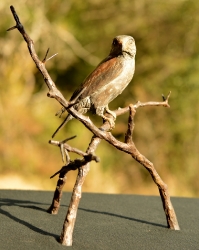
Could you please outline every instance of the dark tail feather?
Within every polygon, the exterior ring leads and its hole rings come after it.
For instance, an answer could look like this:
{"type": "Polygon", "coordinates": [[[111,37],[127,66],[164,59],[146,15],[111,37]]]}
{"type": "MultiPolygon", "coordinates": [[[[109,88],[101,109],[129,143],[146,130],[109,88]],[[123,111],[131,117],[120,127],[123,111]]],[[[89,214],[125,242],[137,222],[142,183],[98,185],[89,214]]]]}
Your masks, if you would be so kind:
{"type": "Polygon", "coordinates": [[[65,126],[65,124],[73,118],[69,113],[65,119],[61,124],[56,130],[53,134],[52,137],[53,139],[54,137],[60,129],[64,126],[65,126]]]}

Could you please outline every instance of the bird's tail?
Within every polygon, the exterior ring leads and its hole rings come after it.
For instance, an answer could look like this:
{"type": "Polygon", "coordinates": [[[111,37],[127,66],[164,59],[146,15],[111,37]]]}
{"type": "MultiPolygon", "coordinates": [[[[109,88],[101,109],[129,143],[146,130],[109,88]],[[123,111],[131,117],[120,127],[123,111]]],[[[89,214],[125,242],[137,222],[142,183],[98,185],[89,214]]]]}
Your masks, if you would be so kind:
{"type": "Polygon", "coordinates": [[[60,129],[64,126],[65,126],[66,123],[72,119],[73,119],[73,116],[69,114],[68,114],[65,119],[61,124],[56,130],[53,134],[52,137],[53,139],[54,137],[60,129]]]}

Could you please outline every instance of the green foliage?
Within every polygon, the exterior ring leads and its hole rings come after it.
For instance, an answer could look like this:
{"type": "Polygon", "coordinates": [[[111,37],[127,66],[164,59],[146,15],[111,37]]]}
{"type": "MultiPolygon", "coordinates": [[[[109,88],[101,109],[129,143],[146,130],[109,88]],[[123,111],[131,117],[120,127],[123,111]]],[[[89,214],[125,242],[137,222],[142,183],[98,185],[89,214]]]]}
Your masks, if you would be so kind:
{"type": "MultiPolygon", "coordinates": [[[[134,141],[140,151],[153,162],[162,178],[169,186],[172,195],[184,195],[195,196],[199,195],[198,172],[199,158],[198,154],[199,142],[199,115],[198,111],[199,75],[198,67],[199,63],[199,48],[198,44],[199,26],[199,2],[182,0],[154,1],[143,0],[135,1],[110,0],[64,1],[59,0],[47,1],[25,1],[19,0],[14,6],[28,33],[34,41],[38,55],[43,58],[48,47],[50,47],[50,54],[59,53],[56,57],[47,63],[47,69],[58,86],[68,98],[80,83],[95,66],[101,60],[108,54],[113,36],[121,34],[132,35],[135,39],[137,48],[135,76],[127,90],[110,105],[112,109],[125,106],[138,100],[142,101],[161,100],[161,93],[167,95],[171,89],[170,109],[156,107],[139,109],[136,114],[135,123],[134,141]]],[[[15,172],[30,178],[45,179],[61,167],[61,158],[59,154],[59,149],[47,144],[50,137],[61,121],[57,118],[53,114],[59,109],[59,105],[46,97],[47,89],[28,53],[27,47],[20,34],[15,30],[6,34],[6,29],[14,25],[14,20],[9,9],[10,1],[2,0],[0,6],[1,21],[0,36],[0,113],[1,117],[0,130],[0,168],[2,174],[15,172]]],[[[139,193],[157,193],[157,189],[146,171],[127,155],[112,148],[104,141],[96,152],[101,159],[101,163],[92,165],[91,172],[85,184],[85,190],[104,192],[139,193]]],[[[84,151],[91,137],[90,133],[78,121],[72,121],[59,134],[57,138],[61,140],[77,133],[78,137],[71,143],[84,151]]],[[[126,128],[127,115],[117,118],[116,129],[112,132],[122,141],[126,128]]],[[[49,189],[54,188],[54,182],[47,181],[43,187],[49,189]]],[[[101,120],[95,117],[91,117],[100,126],[101,120]]],[[[66,188],[71,189],[71,181],[66,188]]]]}

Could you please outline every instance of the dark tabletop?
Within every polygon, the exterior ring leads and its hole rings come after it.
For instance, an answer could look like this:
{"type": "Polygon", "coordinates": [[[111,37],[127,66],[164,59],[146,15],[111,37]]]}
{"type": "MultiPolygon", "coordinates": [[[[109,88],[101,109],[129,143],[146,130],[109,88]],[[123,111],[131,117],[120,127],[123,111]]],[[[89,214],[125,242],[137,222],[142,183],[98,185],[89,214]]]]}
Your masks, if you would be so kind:
{"type": "MultiPolygon", "coordinates": [[[[85,250],[96,250],[100,249],[105,250],[145,249],[154,250],[158,249],[165,250],[179,249],[184,250],[199,249],[199,199],[189,198],[171,198],[172,202],[175,209],[181,230],[180,231],[168,230],[160,197],[156,196],[124,195],[118,195],[83,193],[78,212],[73,237],[73,244],[72,249],[85,250]]],[[[46,209],[50,206],[54,192],[40,191],[26,191],[0,190],[0,249],[3,250],[13,249],[17,250],[58,249],[67,249],[56,241],[60,235],[70,199],[71,193],[64,193],[62,197],[62,201],[58,216],[46,213],[46,209]]]]}

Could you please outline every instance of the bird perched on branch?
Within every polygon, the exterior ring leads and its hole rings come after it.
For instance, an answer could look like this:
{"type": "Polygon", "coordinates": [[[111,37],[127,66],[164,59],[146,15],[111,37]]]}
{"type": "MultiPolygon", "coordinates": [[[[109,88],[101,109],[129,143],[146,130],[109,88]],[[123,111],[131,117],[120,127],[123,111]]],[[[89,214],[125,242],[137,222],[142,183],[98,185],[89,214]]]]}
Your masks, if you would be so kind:
{"type": "MultiPolygon", "coordinates": [[[[112,44],[111,50],[109,54],[94,70],[91,74],[89,74],[77,90],[75,91],[69,101],[75,101],[73,108],[79,112],[79,113],[83,114],[90,110],[98,115],[104,119],[109,121],[111,129],[114,127],[114,121],[116,117],[115,113],[108,109],[108,105],[111,101],[117,97],[127,86],[133,77],[135,68],[135,60],[136,50],[135,41],[133,37],[125,35],[119,35],[114,38],[112,44]],[[104,115],[105,111],[112,115],[113,119],[109,118],[104,115]]],[[[58,128],[55,132],[52,137],[70,120],[74,117],[70,114],[68,114],[64,121],[58,128]]],[[[65,110],[63,107],[61,112],[62,114],[65,110]]]]}

